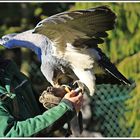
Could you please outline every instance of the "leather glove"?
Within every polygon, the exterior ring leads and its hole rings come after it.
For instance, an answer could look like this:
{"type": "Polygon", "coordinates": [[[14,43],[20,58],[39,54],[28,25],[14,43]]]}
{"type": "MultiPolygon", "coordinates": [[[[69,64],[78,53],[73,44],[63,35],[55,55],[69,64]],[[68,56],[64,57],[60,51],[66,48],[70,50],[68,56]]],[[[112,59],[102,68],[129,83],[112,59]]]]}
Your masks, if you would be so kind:
{"type": "Polygon", "coordinates": [[[49,109],[57,105],[58,105],[61,100],[65,95],[67,93],[65,89],[66,88],[60,87],[62,88],[48,87],[47,90],[44,90],[39,98],[39,100],[43,105],[46,109],[49,109]]]}

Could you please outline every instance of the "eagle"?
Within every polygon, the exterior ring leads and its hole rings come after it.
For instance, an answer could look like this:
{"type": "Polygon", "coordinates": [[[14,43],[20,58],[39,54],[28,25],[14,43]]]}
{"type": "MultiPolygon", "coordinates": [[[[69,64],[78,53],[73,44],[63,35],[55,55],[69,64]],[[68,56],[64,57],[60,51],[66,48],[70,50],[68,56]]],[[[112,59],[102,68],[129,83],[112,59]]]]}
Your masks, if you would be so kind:
{"type": "Polygon", "coordinates": [[[35,52],[39,59],[41,63],[41,70],[43,74],[46,78],[49,83],[54,87],[58,87],[62,85],[66,85],[71,86],[78,82],[78,86],[83,85],[90,96],[93,96],[96,88],[96,83],[116,83],[130,85],[130,81],[124,76],[119,71],[116,67],[99,47],[99,44],[103,44],[108,35],[107,31],[113,30],[115,28],[116,18],[116,14],[107,6],[99,6],[84,10],[66,11],[49,17],[41,21],[36,25],[34,29],[28,30],[21,33],[14,33],[3,36],[0,40],[0,44],[7,48],[11,49],[18,47],[23,47],[28,48],[35,52]]]}

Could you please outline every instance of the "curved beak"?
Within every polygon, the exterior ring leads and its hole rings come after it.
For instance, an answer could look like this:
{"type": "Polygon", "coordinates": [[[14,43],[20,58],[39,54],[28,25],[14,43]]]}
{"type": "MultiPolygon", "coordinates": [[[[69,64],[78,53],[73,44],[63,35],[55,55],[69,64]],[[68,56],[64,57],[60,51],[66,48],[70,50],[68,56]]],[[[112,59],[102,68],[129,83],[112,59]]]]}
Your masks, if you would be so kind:
{"type": "Polygon", "coordinates": [[[0,45],[3,45],[3,41],[0,37],[0,45]]]}

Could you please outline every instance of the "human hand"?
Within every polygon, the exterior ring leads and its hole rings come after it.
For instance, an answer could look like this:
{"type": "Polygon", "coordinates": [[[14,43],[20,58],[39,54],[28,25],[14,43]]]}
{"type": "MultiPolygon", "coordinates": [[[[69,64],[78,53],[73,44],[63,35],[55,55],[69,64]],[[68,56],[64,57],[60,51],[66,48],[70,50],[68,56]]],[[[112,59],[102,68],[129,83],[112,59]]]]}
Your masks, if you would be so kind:
{"type": "Polygon", "coordinates": [[[72,90],[71,92],[67,93],[64,97],[64,99],[66,99],[72,102],[72,103],[74,107],[77,112],[82,108],[83,102],[83,96],[81,92],[78,94],[76,94],[78,93],[72,90]]]}

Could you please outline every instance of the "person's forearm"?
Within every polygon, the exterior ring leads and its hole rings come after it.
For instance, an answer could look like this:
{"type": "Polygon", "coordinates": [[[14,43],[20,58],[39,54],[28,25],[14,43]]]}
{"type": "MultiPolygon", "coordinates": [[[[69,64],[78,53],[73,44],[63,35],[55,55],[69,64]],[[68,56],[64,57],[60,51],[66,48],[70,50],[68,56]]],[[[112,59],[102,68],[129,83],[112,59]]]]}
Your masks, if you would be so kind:
{"type": "MultiPolygon", "coordinates": [[[[3,131],[2,137],[29,137],[33,136],[37,134],[45,129],[47,130],[44,132],[48,133],[63,126],[66,122],[71,120],[76,113],[72,106],[70,104],[66,103],[67,101],[68,100],[64,100],[57,106],[45,112],[41,115],[39,115],[33,118],[30,118],[24,121],[17,121],[17,122],[13,120],[13,122],[11,119],[11,121],[3,131]]],[[[10,119],[10,117],[7,121],[7,124],[10,119]]],[[[1,131],[0,133],[2,133],[1,131]]]]}

